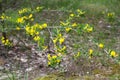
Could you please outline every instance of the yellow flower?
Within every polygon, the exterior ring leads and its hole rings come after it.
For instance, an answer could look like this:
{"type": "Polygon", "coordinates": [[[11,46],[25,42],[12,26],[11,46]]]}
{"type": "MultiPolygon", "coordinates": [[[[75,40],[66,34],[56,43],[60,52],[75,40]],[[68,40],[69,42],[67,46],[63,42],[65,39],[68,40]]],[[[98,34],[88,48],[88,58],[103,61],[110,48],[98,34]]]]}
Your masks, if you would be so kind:
{"type": "Polygon", "coordinates": [[[79,52],[73,56],[76,58],[80,57],[80,52],[79,52]]]}
{"type": "Polygon", "coordinates": [[[65,40],[64,36],[63,38],[62,36],[59,40],[59,43],[62,44],[65,40]]]}
{"type": "Polygon", "coordinates": [[[52,59],[56,59],[57,57],[58,56],[54,55],[53,54],[52,59]]]}
{"type": "Polygon", "coordinates": [[[2,44],[3,44],[7,46],[11,46],[12,45],[9,40],[4,38],[4,37],[1,38],[2,44]]]}
{"type": "Polygon", "coordinates": [[[89,26],[89,24],[86,24],[84,28],[85,29],[87,29],[89,26]]]}
{"type": "Polygon", "coordinates": [[[39,29],[43,30],[42,29],[44,28],[40,25],[39,24],[39,29]]]}
{"type": "Polygon", "coordinates": [[[25,29],[28,34],[30,30],[30,27],[28,26],[26,26],[25,29]]]}
{"type": "Polygon", "coordinates": [[[62,51],[66,49],[66,46],[63,46],[62,51]]]}
{"type": "Polygon", "coordinates": [[[60,25],[63,26],[68,26],[69,24],[69,22],[66,22],[60,21],[60,25]]]}
{"type": "Polygon", "coordinates": [[[52,62],[48,61],[48,65],[51,65],[51,63],[52,62]]]}
{"type": "Polygon", "coordinates": [[[84,30],[88,32],[92,31],[92,29],[89,24],[85,24],[84,30]]]}
{"type": "Polygon", "coordinates": [[[38,35],[39,35],[39,32],[37,30],[35,34],[38,35]]]}
{"type": "Polygon", "coordinates": [[[39,36],[35,36],[33,39],[36,41],[39,41],[40,39],[40,37],[39,36]]]}
{"type": "Polygon", "coordinates": [[[41,25],[43,26],[41,27],[46,28],[47,27],[47,23],[45,23],[41,25]]]}
{"type": "Polygon", "coordinates": [[[63,46],[63,48],[57,50],[60,52],[62,52],[66,50],[66,46],[63,46]]]}
{"type": "Polygon", "coordinates": [[[39,8],[41,7],[36,7],[37,10],[41,9],[39,8]]]}
{"type": "Polygon", "coordinates": [[[29,18],[32,18],[33,15],[31,14],[30,13],[29,18]]]}
{"type": "Polygon", "coordinates": [[[88,29],[87,27],[87,32],[92,32],[93,31],[93,27],[89,27],[88,29]]]}
{"type": "Polygon", "coordinates": [[[54,40],[53,38],[53,43],[56,44],[56,43],[58,39],[59,38],[55,38],[54,40]]]}
{"type": "Polygon", "coordinates": [[[76,56],[79,57],[80,56],[80,52],[78,52],[76,56]]]}
{"type": "Polygon", "coordinates": [[[66,32],[68,32],[73,28],[68,28],[70,27],[66,28],[65,27],[66,32]]]}
{"type": "Polygon", "coordinates": [[[81,12],[81,10],[79,9],[77,9],[77,12],[81,12]]]}
{"type": "Polygon", "coordinates": [[[20,27],[16,27],[16,30],[20,30],[20,27]]]}
{"type": "Polygon", "coordinates": [[[17,23],[24,23],[24,18],[22,17],[17,19],[17,23]]]}
{"type": "Polygon", "coordinates": [[[0,17],[2,20],[9,19],[12,17],[6,16],[3,12],[2,15],[0,17]]]}
{"type": "Polygon", "coordinates": [[[98,46],[101,48],[105,47],[104,46],[104,44],[100,43],[98,46]]]}
{"type": "Polygon", "coordinates": [[[28,19],[27,16],[23,16],[23,17],[25,20],[28,19]]]}
{"type": "Polygon", "coordinates": [[[86,13],[84,12],[79,9],[77,9],[77,12],[80,14],[78,15],[82,15],[86,13]]]}
{"type": "Polygon", "coordinates": [[[32,21],[34,21],[34,18],[29,19],[32,21]]]}
{"type": "Polygon", "coordinates": [[[48,60],[51,60],[51,55],[49,53],[47,56],[48,60]]]}
{"type": "Polygon", "coordinates": [[[72,27],[76,27],[77,25],[78,24],[74,23],[73,22],[72,27]]]}
{"type": "Polygon", "coordinates": [[[118,55],[113,49],[110,53],[110,56],[113,57],[117,57],[118,55]]]}
{"type": "Polygon", "coordinates": [[[58,59],[58,60],[55,61],[58,63],[60,63],[62,61],[58,59]]]}
{"type": "Polygon", "coordinates": [[[5,44],[5,40],[2,40],[2,43],[5,44]]]}
{"type": "Polygon", "coordinates": [[[49,46],[42,46],[43,50],[46,50],[48,47],[49,46]]]}
{"type": "Polygon", "coordinates": [[[6,39],[2,36],[1,40],[2,40],[6,39]]]}
{"type": "Polygon", "coordinates": [[[35,34],[35,30],[34,29],[30,29],[30,33],[29,31],[30,35],[34,36],[33,35],[35,34]]]}
{"type": "Polygon", "coordinates": [[[35,28],[39,28],[39,24],[37,23],[33,25],[35,28]]]}
{"type": "Polygon", "coordinates": [[[7,38],[5,41],[5,45],[9,45],[9,40],[7,38]]]}
{"type": "Polygon", "coordinates": [[[18,11],[19,14],[23,14],[27,12],[30,12],[31,10],[31,8],[24,8],[18,11]]]}
{"type": "Polygon", "coordinates": [[[89,49],[89,55],[91,56],[93,54],[93,50],[91,49],[89,49]]]}
{"type": "Polygon", "coordinates": [[[71,12],[70,17],[73,17],[76,16],[72,13],[71,12]]]}
{"type": "Polygon", "coordinates": [[[115,14],[112,12],[110,13],[108,13],[107,16],[110,17],[114,17],[115,14]]]}
{"type": "Polygon", "coordinates": [[[36,10],[39,11],[44,8],[42,7],[38,7],[40,6],[36,7],[36,10]]]}
{"type": "Polygon", "coordinates": [[[56,54],[59,56],[62,56],[62,54],[60,53],[56,54]]]}
{"type": "Polygon", "coordinates": [[[4,45],[5,42],[5,38],[3,37],[2,36],[1,40],[4,45]]]}
{"type": "Polygon", "coordinates": [[[2,14],[0,17],[3,21],[6,17],[5,14],[2,14]]]}
{"type": "Polygon", "coordinates": [[[20,10],[17,12],[20,14],[22,14],[22,11],[20,10]]]}
{"type": "Polygon", "coordinates": [[[3,21],[5,18],[5,16],[2,16],[0,17],[3,21]]]}
{"type": "Polygon", "coordinates": [[[62,35],[63,34],[58,34],[58,37],[61,37],[62,35]]]}

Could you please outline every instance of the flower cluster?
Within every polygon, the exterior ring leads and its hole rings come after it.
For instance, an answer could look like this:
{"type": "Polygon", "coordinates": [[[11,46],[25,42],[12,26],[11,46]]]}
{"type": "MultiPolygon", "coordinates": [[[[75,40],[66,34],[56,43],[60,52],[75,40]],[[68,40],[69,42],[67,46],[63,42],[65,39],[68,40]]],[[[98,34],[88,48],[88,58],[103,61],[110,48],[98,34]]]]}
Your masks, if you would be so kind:
{"type": "Polygon", "coordinates": [[[62,45],[65,40],[65,38],[64,37],[60,37],[59,41],[60,45],[61,43],[62,45]]]}
{"type": "Polygon", "coordinates": [[[80,57],[81,53],[79,52],[76,53],[78,54],[74,54],[74,58],[76,59],[80,57]]]}
{"type": "Polygon", "coordinates": [[[1,39],[3,45],[4,44],[6,46],[12,46],[11,42],[7,39],[6,40],[3,36],[1,39]]]}
{"type": "Polygon", "coordinates": [[[85,13],[86,12],[79,9],[77,9],[77,15],[78,13],[77,17],[83,16],[85,13]]]}
{"type": "Polygon", "coordinates": [[[18,11],[19,14],[22,14],[33,11],[30,9],[32,8],[24,8],[18,11]]]}
{"type": "Polygon", "coordinates": [[[113,12],[109,12],[111,13],[107,13],[107,18],[109,22],[111,22],[115,21],[115,13],[113,12]]]}
{"type": "Polygon", "coordinates": [[[64,27],[71,25],[70,24],[70,22],[66,21],[67,22],[60,21],[60,25],[64,27]]]}
{"type": "Polygon", "coordinates": [[[109,13],[108,12],[107,17],[112,18],[114,18],[115,14],[114,12],[110,12],[112,13],[109,13]]]}
{"type": "MultiPolygon", "coordinates": [[[[103,51],[105,50],[110,53],[108,55],[112,57],[113,58],[118,57],[118,53],[113,50],[109,51],[111,52],[107,51],[104,47],[104,44],[102,43],[98,43],[100,44],[97,44],[100,49],[103,49],[103,51]]],[[[93,55],[93,51],[94,53],[93,49],[89,49],[89,53],[88,51],[89,55],[90,59],[93,55]]]]}
{"type": "Polygon", "coordinates": [[[54,37],[53,41],[54,44],[55,46],[58,41],[61,46],[63,44],[65,40],[64,36],[61,35],[63,34],[58,34],[58,35],[55,39],[54,37]]]}
{"type": "Polygon", "coordinates": [[[41,24],[35,23],[37,24],[32,25],[34,26],[26,25],[25,29],[27,34],[28,34],[34,37],[34,39],[33,37],[34,41],[39,41],[40,39],[40,35],[39,37],[40,30],[44,29],[48,26],[47,25],[46,23],[41,24]]]}
{"type": "Polygon", "coordinates": [[[74,30],[78,32],[78,33],[85,32],[92,32],[93,31],[93,27],[91,25],[87,24],[82,24],[75,22],[74,23],[74,19],[81,17],[84,17],[82,16],[86,13],[85,12],[79,9],[77,9],[74,13],[70,13],[70,14],[67,20],[63,22],[64,21],[60,21],[60,25],[65,28],[65,30],[67,33],[71,31],[72,30],[74,30]]]}
{"type": "Polygon", "coordinates": [[[44,8],[42,7],[37,7],[34,9],[28,8],[24,8],[19,10],[18,13],[20,17],[17,19],[17,23],[24,23],[24,22],[29,20],[30,21],[34,21],[33,14],[42,10],[44,8]]]}
{"type": "Polygon", "coordinates": [[[93,31],[93,27],[88,24],[85,24],[84,29],[85,32],[92,32],[93,31]]]}
{"type": "Polygon", "coordinates": [[[48,57],[48,66],[54,67],[59,64],[60,64],[61,60],[62,60],[62,56],[61,53],[59,53],[56,55],[57,54],[52,55],[48,54],[47,59],[48,57]]]}
{"type": "Polygon", "coordinates": [[[10,19],[11,17],[8,16],[3,13],[2,14],[0,17],[2,20],[10,19]]]}
{"type": "Polygon", "coordinates": [[[61,46],[63,47],[57,47],[57,48],[56,52],[60,52],[58,53],[66,54],[63,52],[66,52],[66,48],[67,50],[66,46],[61,46]]]}
{"type": "Polygon", "coordinates": [[[32,13],[36,12],[40,12],[43,8],[44,7],[37,6],[36,8],[32,10],[31,8],[24,8],[19,10],[18,13],[18,14],[22,15],[23,14],[32,12],[32,13]]]}
{"type": "Polygon", "coordinates": [[[24,23],[25,22],[24,17],[19,18],[17,19],[17,23],[24,23]]]}
{"type": "Polygon", "coordinates": [[[78,9],[74,12],[76,13],[72,13],[69,15],[69,19],[70,17],[71,19],[75,17],[79,17],[84,16],[85,13],[86,12],[79,9],[78,9]]]}
{"type": "Polygon", "coordinates": [[[57,37],[54,38],[53,41],[55,49],[56,54],[57,53],[61,53],[64,54],[65,51],[66,53],[66,47],[63,43],[65,42],[65,38],[60,32],[57,36],[57,37]]]}
{"type": "Polygon", "coordinates": [[[24,22],[28,20],[33,21],[34,20],[33,15],[34,14],[31,14],[27,16],[20,17],[17,19],[17,23],[26,23],[24,22]]]}
{"type": "Polygon", "coordinates": [[[39,6],[37,7],[36,8],[36,12],[38,12],[42,10],[44,8],[39,6]]]}

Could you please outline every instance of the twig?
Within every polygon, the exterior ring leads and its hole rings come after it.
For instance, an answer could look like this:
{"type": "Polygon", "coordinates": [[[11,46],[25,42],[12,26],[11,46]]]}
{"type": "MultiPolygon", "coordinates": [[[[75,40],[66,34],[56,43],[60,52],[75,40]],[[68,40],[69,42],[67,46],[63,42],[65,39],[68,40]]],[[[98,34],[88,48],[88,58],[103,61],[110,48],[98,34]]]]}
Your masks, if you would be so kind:
{"type": "Polygon", "coordinates": [[[109,54],[107,50],[105,48],[104,51],[106,54],[109,54]]]}
{"type": "Polygon", "coordinates": [[[52,34],[49,28],[47,28],[48,32],[49,32],[49,36],[48,45],[48,52],[50,53],[54,53],[53,49],[52,51],[51,49],[51,45],[53,45],[52,49],[53,47],[54,49],[54,46],[52,34]]]}

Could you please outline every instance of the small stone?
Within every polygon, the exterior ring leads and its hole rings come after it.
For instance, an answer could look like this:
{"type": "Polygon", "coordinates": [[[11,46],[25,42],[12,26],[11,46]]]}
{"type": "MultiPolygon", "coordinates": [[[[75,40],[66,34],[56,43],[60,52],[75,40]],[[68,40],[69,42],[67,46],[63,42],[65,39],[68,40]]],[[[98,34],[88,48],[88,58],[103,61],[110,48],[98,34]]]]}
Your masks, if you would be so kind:
{"type": "Polygon", "coordinates": [[[89,72],[86,73],[89,74],[89,72]]]}
{"type": "Polygon", "coordinates": [[[28,60],[24,58],[19,59],[23,62],[27,62],[28,60]]]}
{"type": "Polygon", "coordinates": [[[11,49],[8,53],[8,54],[12,54],[13,52],[11,49]]]}
{"type": "Polygon", "coordinates": [[[109,26],[108,24],[107,28],[111,28],[110,24],[109,26]]]}
{"type": "Polygon", "coordinates": [[[31,68],[27,68],[26,71],[27,72],[28,72],[32,71],[34,67],[29,67],[31,68]]]}
{"type": "Polygon", "coordinates": [[[4,69],[4,67],[0,66],[0,71],[4,69]]]}

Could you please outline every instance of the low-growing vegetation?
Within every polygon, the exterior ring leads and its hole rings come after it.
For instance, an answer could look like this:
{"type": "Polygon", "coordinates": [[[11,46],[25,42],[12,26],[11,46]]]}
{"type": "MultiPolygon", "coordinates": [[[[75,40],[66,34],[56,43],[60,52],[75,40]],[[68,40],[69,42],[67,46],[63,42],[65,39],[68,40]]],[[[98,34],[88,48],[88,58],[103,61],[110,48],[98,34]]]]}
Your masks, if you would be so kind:
{"type": "Polygon", "coordinates": [[[107,1],[107,0],[102,1],[94,0],[74,0],[76,1],[71,0],[67,1],[67,0],[42,0],[35,1],[37,0],[15,1],[15,2],[11,0],[4,2],[4,0],[0,0],[0,9],[1,7],[0,16],[0,55],[0,65],[4,66],[4,70],[1,70],[7,74],[8,74],[8,80],[38,80],[74,80],[78,79],[93,80],[99,80],[103,79],[108,80],[120,80],[120,71],[119,73],[120,61],[120,19],[119,10],[120,6],[118,5],[119,1],[117,0],[111,0],[107,1]],[[45,72],[43,76],[39,78],[41,72],[45,72]],[[9,77],[9,71],[13,75],[9,77]],[[10,7],[4,4],[11,4],[10,7]],[[17,5],[12,6],[12,4],[12,3],[17,5]],[[3,62],[4,59],[7,62],[3,62]],[[26,73],[25,75],[24,77],[24,73],[26,73]]]}

